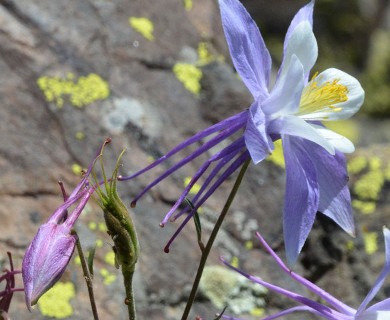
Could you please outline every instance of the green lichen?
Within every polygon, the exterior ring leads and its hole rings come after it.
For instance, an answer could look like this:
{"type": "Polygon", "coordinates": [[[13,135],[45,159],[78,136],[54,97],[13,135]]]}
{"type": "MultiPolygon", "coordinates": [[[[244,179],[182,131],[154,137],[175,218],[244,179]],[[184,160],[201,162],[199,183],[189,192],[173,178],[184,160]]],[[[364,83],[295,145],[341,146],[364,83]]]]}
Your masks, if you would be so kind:
{"type": "Polygon", "coordinates": [[[267,292],[267,289],[259,285],[254,284],[236,273],[224,267],[217,265],[213,266],[207,266],[204,271],[200,285],[200,289],[203,294],[210,299],[217,309],[221,309],[225,306],[234,313],[238,314],[256,312],[256,310],[264,308],[265,303],[263,298],[267,292]]]}
{"type": "Polygon", "coordinates": [[[70,299],[75,298],[75,288],[72,282],[57,282],[52,288],[39,299],[38,304],[39,309],[43,316],[51,317],[57,319],[63,319],[69,317],[73,314],[73,309],[70,303],[70,299]]]}
{"type": "Polygon", "coordinates": [[[193,1],[191,0],[183,0],[183,5],[184,3],[185,10],[190,11],[192,9],[193,5],[193,1]]]}
{"type": "Polygon", "coordinates": [[[145,17],[130,17],[129,19],[129,23],[132,28],[133,28],[149,41],[154,41],[154,38],[155,39],[153,34],[154,30],[154,26],[153,22],[149,19],[145,17]]]}
{"type": "Polygon", "coordinates": [[[195,95],[198,96],[201,88],[200,81],[203,75],[201,70],[197,67],[191,64],[185,63],[176,63],[173,67],[173,71],[178,80],[183,84],[186,89],[195,95]]]}
{"type": "Polygon", "coordinates": [[[266,159],[266,160],[271,162],[282,168],[285,168],[285,162],[283,153],[282,142],[280,138],[279,140],[275,141],[274,144],[275,148],[271,155],[269,155],[266,159]]]}
{"type": "Polygon", "coordinates": [[[377,241],[378,236],[376,232],[365,232],[363,235],[364,242],[365,246],[365,249],[366,253],[370,255],[374,253],[378,250],[378,246],[377,241]]]}
{"type": "Polygon", "coordinates": [[[88,228],[93,231],[97,230],[97,223],[94,221],[90,221],[88,224],[88,228]]]}
{"type": "Polygon", "coordinates": [[[76,81],[74,81],[74,74],[68,74],[67,78],[52,77],[42,76],[37,80],[37,84],[44,94],[47,101],[55,103],[59,108],[63,107],[66,97],[72,106],[79,108],[83,107],[95,101],[106,99],[110,94],[109,84],[98,75],[93,73],[86,76],[82,76],[76,81]]]}

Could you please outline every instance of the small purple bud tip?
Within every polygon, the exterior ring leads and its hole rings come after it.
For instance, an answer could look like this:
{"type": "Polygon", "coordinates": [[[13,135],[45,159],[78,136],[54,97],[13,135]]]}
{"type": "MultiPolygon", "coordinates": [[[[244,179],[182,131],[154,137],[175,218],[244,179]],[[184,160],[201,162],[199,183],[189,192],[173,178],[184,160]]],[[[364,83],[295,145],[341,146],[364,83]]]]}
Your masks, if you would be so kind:
{"type": "Polygon", "coordinates": [[[170,251],[168,244],[165,248],[164,246],[164,251],[165,253],[169,253],[170,251]]]}
{"type": "Polygon", "coordinates": [[[165,225],[165,224],[161,222],[159,225],[162,229],[165,225]]]}
{"type": "Polygon", "coordinates": [[[136,206],[136,201],[132,201],[130,204],[131,209],[132,208],[135,208],[136,206]]]}
{"type": "Polygon", "coordinates": [[[107,144],[111,143],[112,139],[113,138],[108,137],[107,139],[106,137],[105,144],[107,144]]]}

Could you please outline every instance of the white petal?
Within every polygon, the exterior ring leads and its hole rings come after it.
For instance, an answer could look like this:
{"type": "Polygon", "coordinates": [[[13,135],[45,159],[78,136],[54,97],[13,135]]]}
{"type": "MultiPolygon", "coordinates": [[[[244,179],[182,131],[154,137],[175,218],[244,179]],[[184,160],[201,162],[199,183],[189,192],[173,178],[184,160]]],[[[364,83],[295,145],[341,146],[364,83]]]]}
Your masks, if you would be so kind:
{"type": "Polygon", "coordinates": [[[334,146],[334,148],[341,152],[346,153],[351,153],[355,151],[355,149],[354,145],[350,140],[343,136],[333,131],[318,125],[311,124],[312,127],[316,129],[319,134],[334,146]]]}
{"type": "Polygon", "coordinates": [[[319,133],[317,129],[313,128],[312,125],[303,120],[298,117],[294,116],[284,116],[274,120],[269,123],[268,128],[268,133],[271,134],[289,135],[299,137],[313,142],[321,146],[334,156],[335,150],[332,144],[327,140],[319,133]]]}
{"type": "Polygon", "coordinates": [[[308,75],[310,71],[317,59],[318,53],[318,48],[316,39],[312,30],[311,24],[307,21],[301,21],[295,28],[291,34],[285,49],[282,66],[282,70],[280,75],[284,74],[289,67],[293,55],[296,55],[301,62],[303,66],[305,76],[308,75]]]}
{"type": "Polygon", "coordinates": [[[271,118],[275,118],[281,115],[295,113],[299,106],[302,92],[304,85],[304,76],[302,64],[296,55],[293,55],[290,63],[286,72],[279,77],[278,78],[274,87],[269,97],[264,103],[262,107],[264,113],[271,118]]]}
{"type": "Polygon", "coordinates": [[[337,85],[341,85],[346,87],[346,94],[348,100],[334,103],[326,103],[326,100],[321,101],[320,97],[317,102],[313,99],[312,103],[315,108],[309,112],[300,114],[300,117],[307,120],[320,120],[324,121],[335,120],[342,120],[350,118],[353,115],[359,110],[363,103],[365,94],[358,80],[350,75],[340,70],[334,68],[330,68],[321,73],[309,83],[304,90],[303,98],[306,90],[315,83],[318,88],[327,84],[331,84],[335,81],[337,81],[337,85]]]}

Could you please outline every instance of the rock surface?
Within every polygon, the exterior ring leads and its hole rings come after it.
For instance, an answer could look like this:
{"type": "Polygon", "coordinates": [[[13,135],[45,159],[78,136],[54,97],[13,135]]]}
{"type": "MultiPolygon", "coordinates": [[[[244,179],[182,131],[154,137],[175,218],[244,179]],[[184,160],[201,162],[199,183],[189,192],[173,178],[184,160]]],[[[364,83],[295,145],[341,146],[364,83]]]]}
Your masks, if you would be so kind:
{"type": "MultiPolygon", "coordinates": [[[[21,1],[1,0],[0,5],[0,169],[0,266],[7,267],[5,260],[7,250],[12,251],[16,267],[20,266],[24,251],[39,227],[62,201],[57,181],[62,179],[69,191],[79,182],[79,166],[86,167],[105,138],[112,137],[113,141],[105,152],[106,166],[112,169],[121,150],[126,147],[122,174],[134,172],[196,132],[248,106],[251,100],[248,92],[236,76],[230,64],[216,2],[211,0],[197,0],[189,11],[181,0],[147,1],[102,0],[76,1],[25,0],[21,1]],[[181,72],[174,73],[176,63],[183,63],[181,72]],[[203,76],[199,83],[193,81],[199,73],[203,76]]],[[[129,209],[135,220],[141,244],[141,255],[137,270],[135,291],[140,319],[179,319],[189,292],[200,255],[194,225],[190,223],[173,245],[168,255],[162,250],[178,224],[168,224],[163,230],[158,223],[182,191],[184,178],[192,175],[201,163],[202,158],[188,165],[148,193],[134,209],[129,209]]],[[[219,255],[237,262],[246,270],[292,290],[309,294],[284,276],[254,238],[254,231],[260,231],[271,245],[284,257],[281,218],[284,188],[284,170],[268,161],[256,166],[251,166],[210,256],[209,265],[219,265],[219,255]]],[[[357,215],[358,229],[357,239],[352,239],[324,218],[319,218],[295,270],[317,282],[337,297],[346,297],[346,302],[354,306],[359,305],[382,266],[383,252],[381,228],[389,214],[378,213],[381,220],[368,220],[362,215],[357,215]],[[379,248],[367,257],[364,248],[364,227],[376,232],[379,248]],[[355,250],[350,250],[352,241],[355,250]]],[[[95,266],[95,291],[101,319],[127,319],[121,275],[113,266],[110,237],[105,233],[101,210],[92,202],[76,224],[83,245],[88,249],[98,244],[95,266]]],[[[76,293],[69,301],[74,311],[67,319],[91,319],[86,289],[80,267],[73,260],[61,281],[74,283],[76,293]]],[[[229,179],[207,203],[201,217],[206,239],[234,181],[229,179]]],[[[168,167],[168,163],[147,174],[118,186],[126,204],[156,176],[168,167]]],[[[23,294],[16,294],[10,312],[13,319],[48,319],[40,306],[31,314],[25,309],[23,294]]],[[[220,310],[202,292],[194,307],[190,320],[198,315],[207,320],[220,310]]],[[[270,294],[266,298],[265,312],[274,312],[292,304],[286,299],[270,294]]],[[[381,197],[376,200],[388,209],[388,181],[382,185],[381,197]]],[[[290,20],[297,7],[285,11],[290,20]]],[[[248,314],[245,319],[259,318],[248,314]]],[[[387,286],[380,297],[390,290],[387,286]]],[[[290,319],[302,319],[292,315],[290,319]]]]}

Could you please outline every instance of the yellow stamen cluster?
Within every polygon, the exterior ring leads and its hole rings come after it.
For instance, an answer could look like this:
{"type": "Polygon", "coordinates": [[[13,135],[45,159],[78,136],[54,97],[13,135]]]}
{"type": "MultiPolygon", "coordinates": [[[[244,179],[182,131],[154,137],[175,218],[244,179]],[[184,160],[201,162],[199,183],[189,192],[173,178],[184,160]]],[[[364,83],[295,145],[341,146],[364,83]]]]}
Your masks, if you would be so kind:
{"type": "Polygon", "coordinates": [[[332,81],[328,81],[323,83],[319,85],[317,80],[316,82],[318,73],[317,72],[307,86],[303,90],[300,103],[300,107],[297,115],[305,115],[313,113],[324,112],[339,112],[343,109],[337,106],[338,103],[344,102],[348,100],[348,95],[349,89],[344,85],[339,83],[341,79],[336,79],[332,81]]]}

